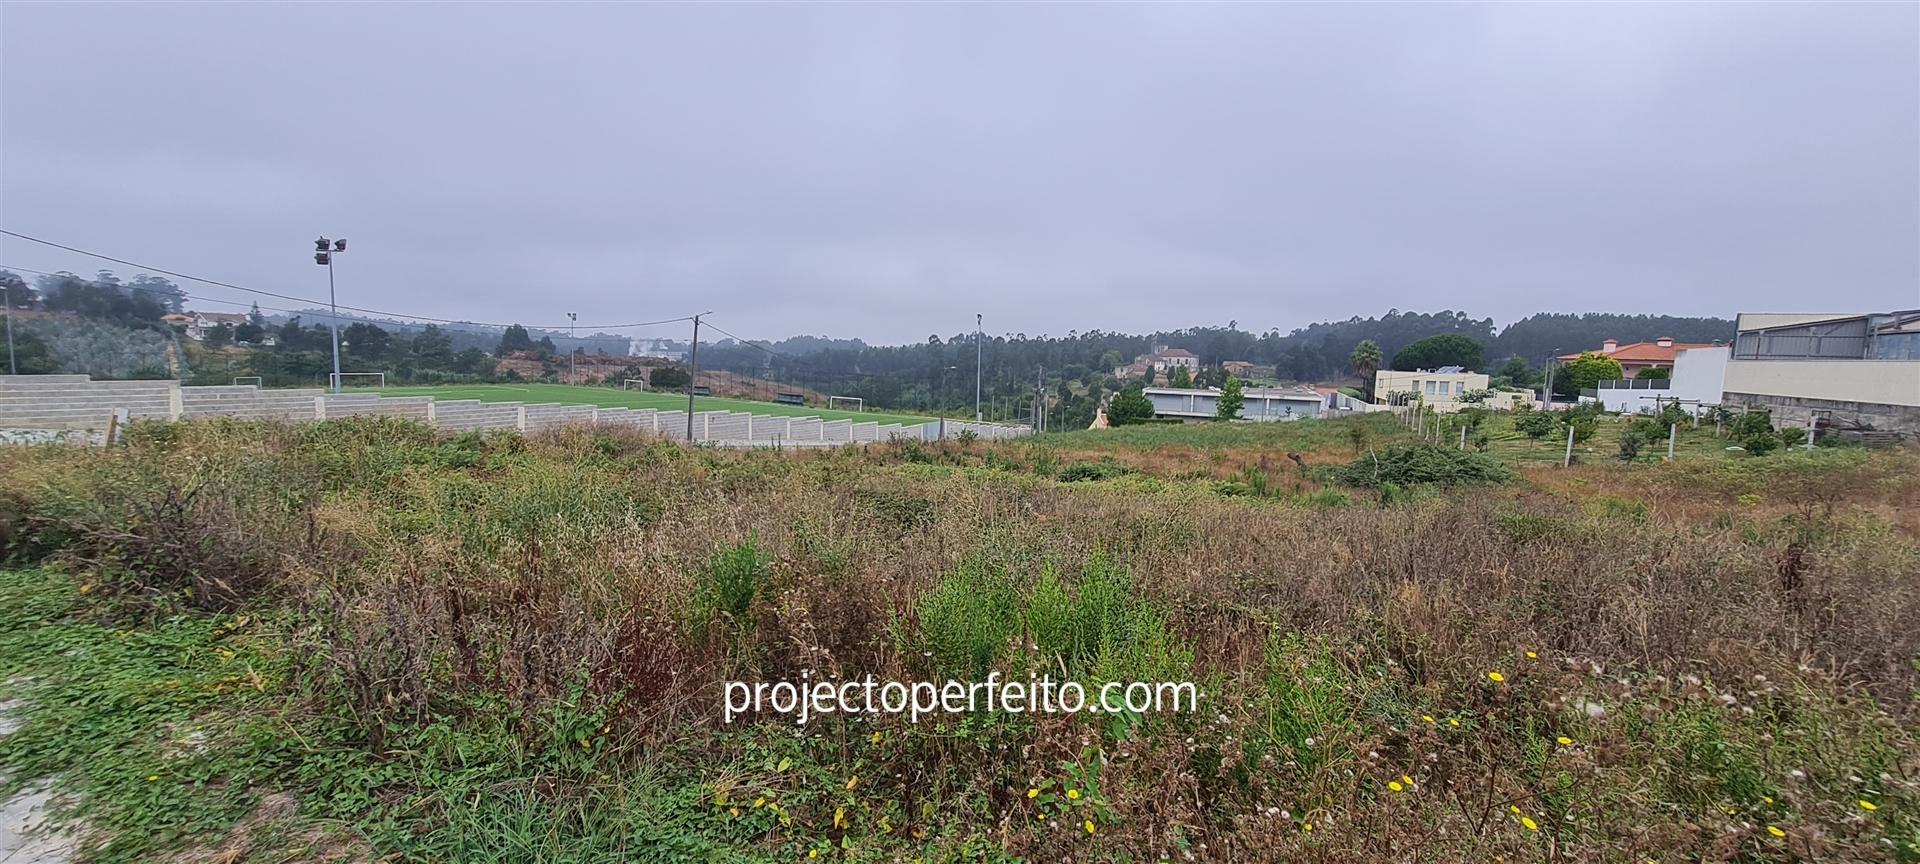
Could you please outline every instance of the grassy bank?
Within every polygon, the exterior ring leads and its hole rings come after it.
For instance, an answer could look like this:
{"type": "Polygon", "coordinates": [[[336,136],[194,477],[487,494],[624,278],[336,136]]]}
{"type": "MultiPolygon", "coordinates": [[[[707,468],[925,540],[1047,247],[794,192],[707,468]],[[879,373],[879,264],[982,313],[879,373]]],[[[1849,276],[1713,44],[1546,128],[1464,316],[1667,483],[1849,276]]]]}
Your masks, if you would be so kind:
{"type": "Polygon", "coordinates": [[[184,852],[240,860],[571,861],[991,861],[1704,860],[1919,860],[1920,512],[1912,454],[1833,451],[1735,459],[1710,451],[1672,466],[1601,458],[1551,470],[1493,452],[1458,484],[1380,482],[1379,458],[1454,467],[1383,418],[1335,422],[1073,433],[999,444],[913,443],[795,454],[708,451],[607,432],[446,437],[412,424],[365,419],[290,426],[221,422],[135,427],[126,448],[15,447],[0,452],[0,537],[15,569],[0,578],[0,679],[27,725],[0,742],[0,771],[15,787],[45,777],[73,795],[96,861],[149,861],[184,852]],[[984,712],[937,718],[830,715],[801,726],[777,715],[722,722],[722,682],[832,677],[938,681],[1045,671],[1077,681],[1196,681],[1206,695],[1199,712],[1095,715],[984,712]]]}

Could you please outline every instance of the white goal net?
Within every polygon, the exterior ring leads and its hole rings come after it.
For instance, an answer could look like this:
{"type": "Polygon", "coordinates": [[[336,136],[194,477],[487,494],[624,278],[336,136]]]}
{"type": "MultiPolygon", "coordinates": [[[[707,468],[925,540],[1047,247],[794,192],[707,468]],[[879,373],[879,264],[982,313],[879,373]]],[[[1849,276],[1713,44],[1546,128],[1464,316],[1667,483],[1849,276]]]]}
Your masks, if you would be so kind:
{"type": "Polygon", "coordinates": [[[832,409],[843,409],[857,412],[864,411],[864,399],[860,397],[838,396],[828,396],[828,407],[832,409]]]}
{"type": "Polygon", "coordinates": [[[646,379],[634,378],[624,378],[622,382],[622,389],[648,389],[648,383],[646,379]]]}
{"type": "Polygon", "coordinates": [[[343,389],[368,387],[378,389],[384,389],[386,372],[350,372],[348,373],[329,373],[330,383],[336,384],[343,389]]]}
{"type": "Polygon", "coordinates": [[[263,376],[237,376],[232,379],[232,385],[243,385],[250,384],[256,386],[263,386],[263,376]]]}

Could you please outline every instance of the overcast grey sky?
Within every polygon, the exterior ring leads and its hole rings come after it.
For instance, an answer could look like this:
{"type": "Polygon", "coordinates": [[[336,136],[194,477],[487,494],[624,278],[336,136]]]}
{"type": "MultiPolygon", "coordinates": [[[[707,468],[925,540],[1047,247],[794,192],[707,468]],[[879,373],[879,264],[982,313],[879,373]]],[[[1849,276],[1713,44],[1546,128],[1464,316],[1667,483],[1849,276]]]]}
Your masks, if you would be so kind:
{"type": "MultiPolygon", "coordinates": [[[[339,270],[343,303],[473,320],[634,321],[711,309],[725,328],[753,339],[810,333],[897,343],[967,330],[979,310],[993,332],[1140,331],[1233,321],[1252,331],[1398,309],[1456,308],[1505,322],[1538,310],[1716,314],[1762,309],[1854,310],[1920,306],[1920,6],[1913,3],[1009,5],[208,5],[0,4],[0,226],[123,257],[285,293],[325,296],[325,275],[309,258],[316,233],[352,239],[339,270]]],[[[98,263],[0,237],[0,264],[91,273],[98,263]]]]}

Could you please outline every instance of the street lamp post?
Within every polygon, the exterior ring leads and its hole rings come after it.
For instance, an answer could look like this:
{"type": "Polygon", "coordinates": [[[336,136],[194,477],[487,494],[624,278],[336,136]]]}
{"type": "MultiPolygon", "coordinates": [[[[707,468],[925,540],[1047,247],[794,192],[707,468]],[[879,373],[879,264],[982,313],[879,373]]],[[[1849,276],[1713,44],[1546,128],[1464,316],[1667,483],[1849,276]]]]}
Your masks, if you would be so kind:
{"type": "Polygon", "coordinates": [[[577,313],[569,312],[567,314],[570,320],[569,331],[570,348],[569,385],[577,385],[577,356],[579,352],[576,335],[577,313]]]}
{"type": "Polygon", "coordinates": [[[333,369],[331,390],[336,394],[340,393],[341,387],[340,338],[338,323],[338,317],[333,265],[333,256],[346,252],[347,244],[344,238],[331,241],[323,236],[315,241],[316,252],[314,258],[316,264],[327,267],[329,279],[329,298],[331,317],[330,321],[333,369]]]}

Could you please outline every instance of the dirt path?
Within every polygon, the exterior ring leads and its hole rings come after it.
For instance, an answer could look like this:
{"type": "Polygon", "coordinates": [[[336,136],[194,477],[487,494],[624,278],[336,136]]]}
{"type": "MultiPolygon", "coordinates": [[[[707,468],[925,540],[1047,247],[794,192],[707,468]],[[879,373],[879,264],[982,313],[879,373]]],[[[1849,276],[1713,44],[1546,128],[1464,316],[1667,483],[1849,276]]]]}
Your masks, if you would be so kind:
{"type": "MultiPolygon", "coordinates": [[[[77,846],[76,839],[61,833],[45,833],[37,830],[43,823],[52,798],[49,791],[38,788],[30,788],[0,803],[0,864],[65,864],[70,861],[77,846]]],[[[0,738],[18,728],[18,721],[11,717],[12,703],[0,702],[0,738]]]]}

